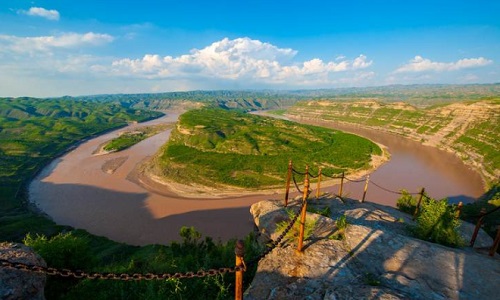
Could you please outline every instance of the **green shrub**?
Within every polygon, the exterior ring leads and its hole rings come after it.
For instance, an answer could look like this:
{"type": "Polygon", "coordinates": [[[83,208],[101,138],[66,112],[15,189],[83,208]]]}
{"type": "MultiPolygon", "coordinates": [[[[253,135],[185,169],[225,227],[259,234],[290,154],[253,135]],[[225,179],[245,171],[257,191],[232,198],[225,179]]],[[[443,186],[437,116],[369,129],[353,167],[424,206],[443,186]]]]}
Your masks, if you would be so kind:
{"type": "Polygon", "coordinates": [[[458,232],[458,228],[461,222],[456,218],[456,205],[448,205],[447,199],[437,200],[427,198],[422,202],[417,219],[417,223],[413,230],[415,236],[421,239],[453,247],[459,247],[465,245],[463,240],[458,232]]]}
{"type": "Polygon", "coordinates": [[[320,209],[310,206],[308,206],[307,209],[307,211],[313,213],[321,215],[325,217],[330,218],[331,212],[331,210],[329,206],[326,207],[322,209],[320,209]]]}
{"type": "Polygon", "coordinates": [[[189,227],[185,226],[182,226],[180,230],[179,234],[183,239],[183,243],[186,245],[196,245],[198,240],[202,237],[200,232],[196,230],[194,226],[189,227]]]}
{"type": "Polygon", "coordinates": [[[398,209],[404,212],[409,214],[413,214],[417,205],[418,200],[414,197],[407,191],[403,189],[404,190],[401,190],[402,195],[401,196],[397,201],[396,205],[398,209]]]}
{"type": "Polygon", "coordinates": [[[95,263],[96,259],[92,251],[87,238],[74,235],[71,231],[67,233],[60,233],[50,239],[43,235],[38,235],[34,236],[28,233],[23,241],[25,245],[31,247],[44,258],[48,266],[57,268],[76,269],[88,269],[95,263]]]}
{"type": "Polygon", "coordinates": [[[345,215],[342,215],[338,217],[336,221],[336,225],[337,231],[330,237],[331,239],[340,240],[344,240],[345,238],[345,231],[347,228],[349,224],[345,215]]]}

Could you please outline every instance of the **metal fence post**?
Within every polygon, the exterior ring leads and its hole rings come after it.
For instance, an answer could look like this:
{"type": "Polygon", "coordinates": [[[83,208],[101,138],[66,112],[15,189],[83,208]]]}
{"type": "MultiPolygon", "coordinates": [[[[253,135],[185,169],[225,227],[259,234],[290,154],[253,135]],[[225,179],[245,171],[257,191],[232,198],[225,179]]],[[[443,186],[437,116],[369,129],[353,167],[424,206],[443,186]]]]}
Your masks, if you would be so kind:
{"type": "Polygon", "coordinates": [[[417,215],[420,208],[421,203],[425,192],[425,188],[422,188],[420,193],[418,194],[420,195],[414,212],[413,217],[412,219],[415,220],[417,215]]]}
{"type": "Polygon", "coordinates": [[[285,201],[284,206],[287,207],[288,203],[289,192],[290,186],[290,182],[292,174],[292,168],[293,170],[292,164],[292,160],[289,160],[288,169],[286,184],[285,201]]]}
{"type": "Polygon", "coordinates": [[[367,175],[365,184],[364,189],[364,190],[361,202],[363,203],[365,200],[366,195],[368,187],[369,181],[369,175],[367,175]]]}
{"type": "Polygon", "coordinates": [[[303,203],[301,213],[300,227],[297,251],[302,252],[303,243],[305,226],[306,219],[307,201],[308,196],[309,192],[309,183],[308,170],[308,166],[306,166],[306,173],[304,183],[303,203]]]}
{"type": "Polygon", "coordinates": [[[458,204],[457,209],[456,207],[456,212],[455,219],[457,219],[457,221],[460,217],[463,206],[463,202],[460,201],[458,204]]]}
{"type": "Polygon", "coordinates": [[[342,198],[343,186],[345,173],[343,172],[342,171],[341,180],[341,181],[339,189],[339,195],[337,195],[341,198],[342,198]]]}
{"type": "Polygon", "coordinates": [[[243,274],[244,270],[241,268],[244,268],[243,255],[244,257],[244,243],[242,240],[238,240],[236,243],[235,247],[236,263],[235,262],[236,267],[240,269],[235,272],[235,299],[238,300],[242,300],[243,298],[243,274]]]}
{"type": "Polygon", "coordinates": [[[478,234],[480,228],[483,222],[485,214],[486,214],[486,209],[484,208],[483,207],[480,211],[480,216],[476,224],[473,235],[472,236],[470,242],[470,247],[473,247],[478,234]]]}
{"type": "Polygon", "coordinates": [[[494,243],[490,249],[489,254],[489,256],[494,256],[494,255],[497,250],[500,243],[500,225],[497,226],[497,230],[496,239],[495,237],[494,243]]]}
{"type": "Polygon", "coordinates": [[[322,171],[320,166],[318,173],[317,192],[316,190],[316,199],[319,199],[320,193],[320,187],[322,175],[322,171]]]}

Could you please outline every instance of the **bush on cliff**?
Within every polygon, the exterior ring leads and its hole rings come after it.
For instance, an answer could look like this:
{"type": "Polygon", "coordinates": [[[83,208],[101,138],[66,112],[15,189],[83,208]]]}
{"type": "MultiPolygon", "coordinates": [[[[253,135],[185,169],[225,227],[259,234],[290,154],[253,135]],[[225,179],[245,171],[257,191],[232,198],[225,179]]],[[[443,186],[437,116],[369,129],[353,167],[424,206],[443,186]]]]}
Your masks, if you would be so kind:
{"type": "Polygon", "coordinates": [[[464,245],[464,242],[459,233],[458,228],[460,225],[460,220],[456,216],[456,205],[448,205],[447,199],[437,200],[431,199],[423,200],[416,220],[417,224],[413,231],[418,238],[431,241],[440,244],[453,247],[460,247],[464,245]]]}
{"type": "MultiPolygon", "coordinates": [[[[458,228],[460,224],[460,220],[456,216],[456,205],[449,205],[447,199],[436,200],[425,196],[422,200],[416,219],[416,225],[410,229],[417,238],[452,247],[460,247],[465,244],[459,233],[458,228]]],[[[414,213],[418,200],[406,191],[402,190],[402,195],[397,201],[397,207],[402,211],[410,214],[414,213]]]]}

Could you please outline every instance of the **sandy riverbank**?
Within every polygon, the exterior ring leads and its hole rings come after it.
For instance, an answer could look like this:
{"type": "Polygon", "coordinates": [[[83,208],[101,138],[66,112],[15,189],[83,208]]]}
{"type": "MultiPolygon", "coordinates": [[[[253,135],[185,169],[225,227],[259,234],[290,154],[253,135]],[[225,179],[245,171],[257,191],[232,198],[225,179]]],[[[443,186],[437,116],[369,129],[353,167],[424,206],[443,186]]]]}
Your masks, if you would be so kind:
{"type": "MultiPolygon", "coordinates": [[[[226,198],[230,198],[246,196],[258,194],[261,195],[268,195],[280,193],[284,193],[284,186],[280,186],[268,188],[256,189],[251,190],[232,186],[225,186],[221,188],[217,188],[200,185],[187,185],[163,178],[150,171],[147,166],[152,158],[149,157],[137,164],[133,171],[126,177],[133,182],[138,184],[149,191],[163,195],[189,199],[226,198]]],[[[346,172],[346,176],[354,180],[364,177],[373,172],[382,165],[388,161],[390,156],[385,145],[378,144],[383,151],[383,155],[372,155],[372,159],[369,167],[371,168],[346,172]]],[[[320,185],[325,188],[339,184],[340,179],[327,179],[323,178],[320,185]]],[[[310,188],[316,190],[316,184],[310,188]]],[[[315,179],[311,182],[318,182],[315,179]]],[[[287,174],[283,174],[284,179],[287,174]]]]}

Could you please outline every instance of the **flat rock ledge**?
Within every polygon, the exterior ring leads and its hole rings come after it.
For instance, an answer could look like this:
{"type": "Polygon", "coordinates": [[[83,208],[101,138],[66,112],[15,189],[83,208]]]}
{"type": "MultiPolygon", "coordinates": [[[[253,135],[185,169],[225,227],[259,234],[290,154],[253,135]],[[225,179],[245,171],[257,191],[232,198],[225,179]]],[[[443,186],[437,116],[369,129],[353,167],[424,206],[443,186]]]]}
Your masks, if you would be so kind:
{"type": "MultiPolygon", "coordinates": [[[[354,201],[344,203],[337,199],[323,198],[318,200],[314,199],[307,204],[319,209],[329,206],[331,210],[331,219],[312,213],[307,213],[307,220],[312,219],[316,220],[316,229],[309,239],[304,241],[304,250],[300,253],[296,251],[296,242],[292,240],[285,241],[284,245],[276,248],[259,262],[257,272],[250,286],[245,293],[245,299],[437,299],[498,299],[500,283],[500,259],[498,255],[490,257],[473,248],[467,247],[461,249],[451,248],[413,238],[408,234],[407,225],[413,223],[410,216],[391,207],[354,201]],[[339,215],[345,215],[350,224],[345,231],[345,239],[339,240],[332,238],[336,233],[335,221],[339,215]]],[[[277,238],[276,223],[288,220],[282,201],[268,200],[252,205],[251,210],[262,240],[277,238]]],[[[494,242],[485,232],[481,232],[476,242],[478,248],[490,247],[494,242]]],[[[474,225],[465,222],[460,229],[465,241],[470,239],[474,225]]],[[[288,206],[295,211],[300,208],[297,201],[288,206]]]]}
{"type": "MultiPolygon", "coordinates": [[[[17,299],[35,299],[33,300],[45,299],[44,294],[44,288],[46,280],[46,276],[42,274],[19,270],[4,268],[0,268],[0,299],[10,300],[17,299]]],[[[46,267],[46,264],[44,260],[30,248],[21,244],[4,242],[0,244],[0,259],[8,260],[9,262],[46,267]]]]}

